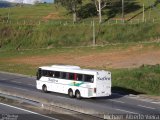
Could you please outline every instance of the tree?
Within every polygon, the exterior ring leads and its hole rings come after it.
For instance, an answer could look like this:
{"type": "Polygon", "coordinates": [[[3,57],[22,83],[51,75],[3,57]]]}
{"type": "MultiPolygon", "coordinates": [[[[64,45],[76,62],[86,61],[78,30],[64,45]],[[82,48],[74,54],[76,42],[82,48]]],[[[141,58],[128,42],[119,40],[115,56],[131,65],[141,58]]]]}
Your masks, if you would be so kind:
{"type": "Polygon", "coordinates": [[[102,21],[102,9],[106,7],[107,5],[108,0],[91,0],[94,1],[96,7],[99,17],[99,23],[103,22],[102,21]]]}
{"type": "Polygon", "coordinates": [[[77,20],[77,11],[79,7],[82,3],[82,0],[55,0],[56,5],[57,4],[60,4],[66,8],[68,11],[69,9],[69,13],[70,11],[73,15],[73,22],[76,22],[77,20]]]}

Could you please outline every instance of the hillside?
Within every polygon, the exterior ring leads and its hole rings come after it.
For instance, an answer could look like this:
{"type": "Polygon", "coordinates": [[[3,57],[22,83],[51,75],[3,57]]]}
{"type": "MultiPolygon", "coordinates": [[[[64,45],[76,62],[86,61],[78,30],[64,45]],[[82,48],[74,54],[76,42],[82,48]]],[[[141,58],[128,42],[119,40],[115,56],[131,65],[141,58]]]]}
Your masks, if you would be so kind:
{"type": "Polygon", "coordinates": [[[0,8],[2,8],[13,7],[14,5],[15,4],[5,1],[0,1],[0,8]]]}
{"type": "MultiPolygon", "coordinates": [[[[72,17],[71,18],[72,15],[65,10],[66,9],[62,7],[57,5],[51,4],[46,4],[28,5],[22,5],[20,6],[17,4],[18,5],[9,9],[1,8],[0,11],[1,16],[6,17],[9,12],[10,14],[10,20],[20,19],[25,18],[22,20],[26,20],[26,16],[32,16],[32,18],[30,18],[30,20],[38,18],[36,19],[38,20],[42,20],[42,18],[50,14],[58,14],[59,16],[63,16],[63,18],[67,19],[71,19],[72,17]]],[[[143,3],[145,6],[145,18],[148,19],[153,18],[157,19],[160,14],[160,5],[158,0],[125,0],[125,2],[124,6],[125,6],[124,10],[126,19],[134,18],[135,19],[142,19],[143,3]]],[[[121,1],[119,2],[113,2],[113,3],[108,5],[103,11],[103,19],[113,18],[116,19],[116,18],[119,19],[121,18],[121,1]]],[[[79,17],[86,18],[90,19],[90,17],[96,17],[94,5],[89,2],[89,0],[87,0],[83,2],[82,8],[79,9],[78,14],[79,12],[79,17]],[[93,12],[94,13],[87,13],[89,10],[93,12]]],[[[8,6],[12,5],[11,3],[2,1],[0,3],[1,6],[8,6]]],[[[120,0],[116,0],[118,1],[120,0]]]]}
{"type": "Polygon", "coordinates": [[[93,14],[88,15],[88,10],[95,9],[93,5],[88,2],[86,2],[83,4],[80,12],[84,14],[83,15],[79,13],[79,20],[77,24],[73,24],[72,19],[72,14],[68,13],[66,9],[61,6],[50,4],[24,5],[17,6],[8,8],[0,8],[0,47],[6,49],[11,49],[42,48],[61,47],[82,46],[88,46],[92,45],[93,33],[92,20],[94,19],[96,23],[96,45],[102,45],[114,43],[119,43],[142,42],[157,42],[160,36],[159,24],[160,6],[159,2],[156,2],[156,0],[153,0],[149,2],[146,0],[135,0],[131,1],[127,0],[125,2],[125,12],[126,24],[123,25],[121,19],[121,8],[120,3],[114,3],[104,9],[103,14],[103,23],[98,25],[98,19],[97,15],[93,14]],[[142,10],[143,2],[145,5],[145,20],[143,24],[142,20],[143,13],[142,10]]]}

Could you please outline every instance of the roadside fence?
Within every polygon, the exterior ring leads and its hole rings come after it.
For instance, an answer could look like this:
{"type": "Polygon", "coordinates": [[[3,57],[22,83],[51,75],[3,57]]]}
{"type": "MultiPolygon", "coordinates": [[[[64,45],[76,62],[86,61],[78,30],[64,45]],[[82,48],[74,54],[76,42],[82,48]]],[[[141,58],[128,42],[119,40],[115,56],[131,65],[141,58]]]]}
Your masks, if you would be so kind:
{"type": "MultiPolygon", "coordinates": [[[[78,21],[77,23],[73,23],[72,20],[54,20],[44,21],[40,20],[42,21],[38,20],[0,20],[0,24],[4,24],[5,26],[5,24],[9,25],[7,24],[18,25],[31,25],[31,26],[44,24],[55,25],[64,25],[62,26],[69,25],[76,25],[78,24],[83,25],[87,25],[92,24],[92,20],[82,21],[78,21]]],[[[122,24],[134,24],[149,23],[160,23],[160,19],[156,19],[154,18],[152,19],[143,19],[145,20],[139,19],[132,19],[128,21],[129,20],[124,20],[124,21],[120,19],[115,19],[105,20],[103,21],[103,25],[107,25],[122,24]]],[[[95,20],[95,23],[98,24],[98,20],[95,20]]]]}

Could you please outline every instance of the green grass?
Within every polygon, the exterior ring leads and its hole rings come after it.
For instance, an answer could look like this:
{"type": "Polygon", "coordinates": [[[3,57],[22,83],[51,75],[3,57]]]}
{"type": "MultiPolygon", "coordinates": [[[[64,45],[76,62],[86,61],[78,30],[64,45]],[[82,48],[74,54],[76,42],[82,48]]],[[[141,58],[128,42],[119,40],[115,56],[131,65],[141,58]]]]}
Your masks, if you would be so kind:
{"type": "Polygon", "coordinates": [[[131,69],[127,69],[113,70],[112,73],[113,86],[115,87],[117,86],[122,88],[131,89],[131,90],[146,94],[155,95],[160,95],[160,82],[159,77],[160,79],[160,65],[154,65],[152,66],[148,65],[144,65],[139,68],[131,69]]]}
{"type": "Polygon", "coordinates": [[[57,54],[63,54],[67,53],[72,54],[76,53],[80,55],[88,55],[93,53],[97,53],[110,52],[120,50],[120,51],[129,49],[130,48],[134,46],[143,46],[143,49],[144,51],[151,47],[156,50],[155,51],[160,48],[160,43],[156,43],[152,42],[154,43],[129,43],[123,44],[125,43],[119,44],[114,44],[116,45],[109,44],[105,46],[100,46],[78,47],[63,47],[57,48],[43,49],[36,49],[38,48],[32,49],[20,50],[0,49],[0,58],[6,59],[5,58],[9,59],[10,58],[32,56],[45,56],[57,54]]]}
{"type": "MultiPolygon", "coordinates": [[[[96,24],[96,44],[98,45],[116,43],[120,43],[141,42],[155,40],[160,37],[160,30],[159,28],[160,24],[151,22],[135,24],[109,24],[105,22],[99,26],[97,16],[91,18],[83,19],[76,24],[72,24],[72,15],[67,12],[62,6],[57,6],[53,4],[39,4],[32,6],[27,5],[22,7],[18,6],[9,8],[0,8],[0,48],[5,49],[18,49],[35,48],[66,47],[81,46],[85,46],[92,45],[92,34],[93,34],[91,22],[93,18],[95,18],[96,24]],[[43,18],[47,16],[51,13],[56,15],[54,20],[48,19],[47,21],[43,18]],[[6,24],[8,18],[9,22],[6,24]],[[56,17],[60,15],[60,18],[56,17]],[[6,21],[4,24],[3,21],[6,21]]],[[[146,8],[150,6],[149,2],[146,0],[136,0],[134,1],[125,1],[130,3],[133,2],[137,5],[139,5],[139,9],[133,9],[128,6],[131,10],[130,12],[126,13],[126,18],[132,17],[138,13],[142,12],[142,3],[145,3],[146,8]]],[[[151,18],[158,18],[160,5],[158,3],[152,11],[147,9],[145,13],[146,18],[148,18],[147,15],[151,12],[151,18]]],[[[114,18],[120,18],[121,14],[117,12],[114,18]]],[[[109,17],[104,11],[103,20],[109,17]]],[[[142,18],[142,13],[139,15],[133,19],[142,18]]],[[[149,1],[152,5],[155,1],[155,0],[149,1]]],[[[87,4],[88,2],[87,0],[83,5],[87,4]]],[[[109,8],[106,9],[109,10],[109,8]]],[[[127,7],[127,3],[126,6],[127,7]]]]}
{"type": "Polygon", "coordinates": [[[23,64],[8,63],[4,62],[0,62],[0,71],[3,71],[13,73],[17,73],[26,75],[35,76],[37,68],[38,68],[38,66],[34,66],[23,64]]]}
{"type": "MultiPolygon", "coordinates": [[[[143,3],[145,7],[145,19],[149,20],[149,19],[153,20],[151,19],[156,18],[158,19],[159,17],[158,16],[160,15],[159,11],[160,7],[160,4],[158,4],[154,7],[150,8],[152,9],[147,9],[151,6],[149,5],[154,5],[156,1],[157,0],[135,0],[135,3],[140,6],[140,9],[137,10],[129,13],[127,15],[126,13],[126,18],[130,18],[134,16],[137,16],[133,19],[142,19],[143,3]]],[[[129,1],[131,0],[126,0],[129,1]]]]}
{"type": "MultiPolygon", "coordinates": [[[[91,25],[78,24],[72,25],[74,24],[62,25],[53,25],[50,23],[40,25],[36,26],[32,26],[10,25],[2,25],[0,28],[0,46],[5,49],[9,48],[14,49],[18,48],[22,49],[29,48],[37,48],[58,47],[66,47],[85,46],[92,45],[92,29],[91,25]]],[[[96,25],[97,30],[96,31],[96,44],[99,45],[117,43],[125,43],[138,42],[142,42],[156,40],[160,37],[159,23],[154,24],[148,23],[144,24],[128,25],[96,25]]]]}
{"type": "Polygon", "coordinates": [[[40,4],[36,5],[29,5],[21,6],[23,7],[18,6],[7,8],[0,8],[0,17],[3,21],[3,19],[6,20],[8,19],[12,21],[13,22],[23,22],[24,20],[27,21],[41,21],[45,20],[43,18],[47,16],[47,15],[51,13],[56,13],[60,15],[58,16],[62,16],[66,14],[66,10],[63,8],[62,7],[56,8],[55,5],[51,4],[40,4]]]}
{"type": "MultiPolygon", "coordinates": [[[[25,20],[32,21],[43,21],[44,16],[46,16],[50,13],[55,13],[61,16],[65,19],[72,19],[72,16],[64,7],[55,5],[53,4],[39,4],[35,5],[31,5],[17,6],[9,8],[0,8],[0,18],[7,20],[9,16],[9,20],[16,21],[21,21],[25,20]]],[[[160,6],[160,4],[158,4],[154,7],[151,9],[146,9],[149,8],[151,4],[152,6],[155,4],[156,0],[125,0],[125,17],[128,19],[134,17],[132,16],[137,16],[133,18],[136,19],[142,19],[143,4],[144,2],[145,8],[145,19],[150,19],[154,18],[157,19],[160,14],[159,12],[160,6]]],[[[113,18],[121,18],[121,0],[118,5],[112,4],[112,9],[110,7],[106,7],[103,12],[103,19],[108,19],[106,18],[110,17],[108,11],[112,10],[112,13],[114,13],[115,17],[114,15],[113,18]]],[[[87,0],[83,1],[83,6],[84,6],[89,3],[90,3],[90,0],[87,0]]],[[[93,18],[89,18],[87,19],[91,19],[93,18]]],[[[117,2],[119,0],[115,1],[117,2]]],[[[87,14],[89,13],[84,13],[87,14]]],[[[98,16],[93,16],[96,17],[98,16]]]]}

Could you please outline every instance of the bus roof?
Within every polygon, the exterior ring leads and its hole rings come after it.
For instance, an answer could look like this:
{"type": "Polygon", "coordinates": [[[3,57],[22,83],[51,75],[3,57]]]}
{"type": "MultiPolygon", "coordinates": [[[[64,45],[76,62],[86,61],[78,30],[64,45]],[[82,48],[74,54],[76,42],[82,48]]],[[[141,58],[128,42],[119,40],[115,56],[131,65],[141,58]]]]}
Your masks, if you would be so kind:
{"type": "Polygon", "coordinates": [[[76,72],[81,73],[85,74],[84,73],[88,74],[86,73],[90,74],[94,74],[98,72],[102,72],[100,70],[96,70],[86,69],[82,69],[78,66],[64,65],[53,65],[49,66],[46,66],[38,67],[44,70],[59,71],[60,71],[64,72],[62,71],[67,72],[72,72],[76,73],[76,72]]]}
{"type": "Polygon", "coordinates": [[[82,69],[78,66],[66,65],[52,65],[51,67],[59,69],[75,69],[73,70],[78,69],[82,69]]]}

